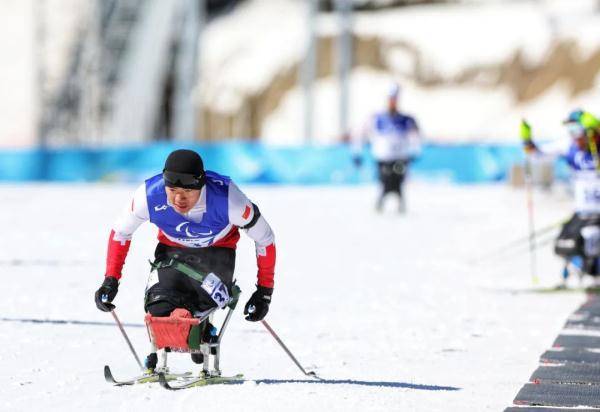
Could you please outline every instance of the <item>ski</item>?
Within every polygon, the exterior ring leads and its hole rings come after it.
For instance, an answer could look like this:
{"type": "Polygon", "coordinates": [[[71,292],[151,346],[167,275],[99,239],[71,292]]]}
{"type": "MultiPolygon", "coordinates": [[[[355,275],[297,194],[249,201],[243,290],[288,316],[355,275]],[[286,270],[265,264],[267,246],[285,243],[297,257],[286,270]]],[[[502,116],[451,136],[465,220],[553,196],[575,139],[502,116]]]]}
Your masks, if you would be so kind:
{"type": "Polygon", "coordinates": [[[514,294],[543,294],[566,293],[579,293],[596,294],[600,294],[600,287],[596,286],[592,287],[564,287],[560,285],[558,286],[542,287],[538,287],[522,289],[503,289],[502,291],[507,293],[514,294]]]}
{"type": "Polygon", "coordinates": [[[583,293],[597,294],[600,293],[600,287],[596,286],[588,287],[574,287],[554,286],[556,287],[538,288],[534,288],[530,290],[533,293],[576,293],[578,292],[583,293]]]}
{"type": "Polygon", "coordinates": [[[189,377],[193,374],[191,372],[179,373],[167,373],[166,376],[163,372],[157,373],[148,373],[137,376],[130,379],[125,380],[121,381],[115,379],[108,365],[105,365],[104,370],[104,376],[106,381],[116,386],[124,386],[138,384],[159,382],[159,375],[163,375],[165,380],[165,381],[169,381],[189,377]]]}
{"type": "Polygon", "coordinates": [[[160,386],[166,389],[171,390],[179,390],[191,388],[216,384],[241,384],[245,382],[243,378],[243,374],[238,374],[234,376],[224,377],[226,376],[201,377],[188,380],[187,379],[185,383],[177,385],[173,385],[169,384],[168,380],[168,376],[162,373],[158,373],[158,378],[160,386]]]}

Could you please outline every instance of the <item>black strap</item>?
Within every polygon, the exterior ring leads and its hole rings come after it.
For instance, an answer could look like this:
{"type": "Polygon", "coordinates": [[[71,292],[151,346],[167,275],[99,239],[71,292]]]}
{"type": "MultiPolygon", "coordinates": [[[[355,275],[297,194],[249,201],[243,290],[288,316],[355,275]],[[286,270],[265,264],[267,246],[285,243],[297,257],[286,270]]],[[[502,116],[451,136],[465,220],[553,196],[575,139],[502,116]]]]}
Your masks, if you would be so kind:
{"type": "Polygon", "coordinates": [[[151,271],[156,270],[163,268],[173,267],[175,269],[200,283],[202,283],[207,274],[208,273],[201,272],[186,264],[180,261],[175,258],[170,258],[172,259],[158,260],[158,259],[154,262],[150,262],[152,268],[151,271]]]}
{"type": "Polygon", "coordinates": [[[241,226],[241,229],[249,229],[253,227],[261,216],[260,210],[256,204],[252,203],[254,213],[253,217],[249,223],[243,226],[241,226]]]}
{"type": "MultiPolygon", "coordinates": [[[[188,265],[173,258],[167,260],[157,260],[154,262],[150,261],[151,271],[163,268],[172,267],[180,272],[197,281],[201,284],[208,273],[200,272],[188,265]]],[[[241,290],[234,281],[230,289],[230,299],[227,306],[233,309],[235,308],[239,299],[239,295],[241,294],[241,290]]],[[[160,300],[166,300],[176,304],[174,301],[170,300],[171,296],[159,296],[159,298],[155,299],[151,302],[148,301],[148,295],[146,298],[146,307],[150,304],[160,300]]],[[[256,207],[256,209],[260,217],[260,213],[256,207]]],[[[180,302],[183,304],[184,300],[180,302]]]]}

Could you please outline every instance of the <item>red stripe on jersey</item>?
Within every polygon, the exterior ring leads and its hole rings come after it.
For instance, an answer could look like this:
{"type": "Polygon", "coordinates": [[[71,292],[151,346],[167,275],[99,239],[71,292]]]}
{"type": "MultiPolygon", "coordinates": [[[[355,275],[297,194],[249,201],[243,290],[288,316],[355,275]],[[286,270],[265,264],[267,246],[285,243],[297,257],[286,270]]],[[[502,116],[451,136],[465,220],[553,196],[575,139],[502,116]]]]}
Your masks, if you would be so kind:
{"type": "Polygon", "coordinates": [[[274,244],[269,244],[265,249],[265,255],[257,254],[257,260],[258,272],[257,277],[258,279],[257,284],[264,287],[273,288],[274,284],[274,273],[276,257],[276,249],[274,244]]]}
{"type": "Polygon", "coordinates": [[[168,246],[177,247],[186,247],[182,245],[174,242],[167,238],[162,231],[162,230],[159,229],[157,237],[159,242],[168,246]]]}
{"type": "Polygon", "coordinates": [[[244,219],[248,219],[248,218],[250,214],[251,210],[250,206],[246,205],[245,209],[242,215],[243,220],[244,219]]]}
{"type": "MultiPolygon", "coordinates": [[[[211,247],[224,247],[228,248],[235,249],[240,238],[240,236],[238,228],[234,226],[225,236],[210,246],[211,247]]],[[[183,248],[187,247],[180,244],[172,241],[168,238],[166,236],[163,231],[159,229],[157,239],[158,237],[159,242],[169,246],[183,248]]]]}
{"type": "Polygon", "coordinates": [[[130,240],[122,241],[114,239],[115,233],[113,229],[111,231],[108,244],[108,248],[106,262],[106,269],[105,276],[115,277],[116,279],[120,279],[122,275],[122,271],[130,246],[131,242],[130,240]]]}
{"type": "Polygon", "coordinates": [[[213,244],[212,246],[217,247],[225,247],[229,248],[236,249],[240,236],[238,228],[234,226],[227,235],[213,244]]]}

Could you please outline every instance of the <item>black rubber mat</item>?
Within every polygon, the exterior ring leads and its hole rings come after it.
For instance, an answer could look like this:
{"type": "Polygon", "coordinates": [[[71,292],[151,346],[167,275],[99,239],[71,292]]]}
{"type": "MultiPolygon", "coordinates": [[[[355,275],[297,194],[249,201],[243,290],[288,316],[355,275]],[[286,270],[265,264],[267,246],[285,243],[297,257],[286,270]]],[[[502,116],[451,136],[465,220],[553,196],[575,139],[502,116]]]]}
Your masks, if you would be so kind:
{"type": "Polygon", "coordinates": [[[596,364],[600,364],[600,353],[596,353],[581,349],[566,348],[560,351],[547,351],[541,356],[540,361],[543,363],[577,363],[596,364]]]}
{"type": "Polygon", "coordinates": [[[596,306],[590,307],[583,307],[579,308],[576,312],[573,313],[573,315],[578,316],[584,316],[589,318],[592,317],[596,317],[600,316],[600,305],[596,306]]]}
{"type": "Polygon", "coordinates": [[[570,316],[569,315],[568,321],[586,321],[598,323],[600,322],[600,318],[599,314],[595,312],[591,312],[587,310],[586,310],[581,309],[576,312],[570,316]]]}
{"type": "Polygon", "coordinates": [[[600,386],[594,385],[579,385],[557,384],[530,384],[525,385],[519,392],[514,400],[514,405],[531,405],[569,407],[585,406],[586,407],[600,407],[600,386]]]}
{"type": "Polygon", "coordinates": [[[554,366],[541,366],[534,372],[530,378],[530,382],[553,383],[590,384],[600,385],[600,365],[592,364],[564,364],[566,365],[554,366]]]}
{"type": "Polygon", "coordinates": [[[505,409],[504,412],[599,412],[600,409],[590,409],[586,408],[582,409],[580,408],[575,409],[571,408],[557,408],[539,407],[535,407],[510,407],[505,409]]]}
{"type": "Polygon", "coordinates": [[[509,407],[504,410],[504,412],[598,412],[600,409],[586,409],[588,408],[583,409],[577,408],[578,409],[568,408],[558,408],[536,407],[509,407]]]}
{"type": "Polygon", "coordinates": [[[593,320],[585,320],[583,321],[567,321],[565,325],[566,330],[567,329],[578,329],[593,330],[597,331],[600,330],[600,322],[597,322],[593,320]]]}
{"type": "Polygon", "coordinates": [[[592,306],[596,305],[600,306],[600,299],[597,295],[591,294],[589,296],[588,294],[588,299],[586,301],[582,306],[592,306]]]}
{"type": "MultiPolygon", "coordinates": [[[[562,349],[546,351],[540,358],[542,364],[532,375],[530,379],[533,383],[526,384],[519,392],[513,402],[513,406],[506,408],[503,412],[552,412],[565,411],[590,412],[597,409],[589,408],[600,408],[600,354],[586,349],[600,349],[600,337],[573,335],[559,335],[555,340],[553,346],[562,349]]],[[[564,327],[579,329],[600,330],[600,296],[588,294],[588,299],[569,319],[564,327]]]]}
{"type": "Polygon", "coordinates": [[[568,335],[559,335],[553,344],[553,347],[574,348],[600,348],[600,336],[590,336],[568,335]]]}
{"type": "Polygon", "coordinates": [[[593,298],[595,299],[587,302],[580,307],[575,313],[588,312],[595,315],[600,315],[600,302],[597,298],[593,298]]]}

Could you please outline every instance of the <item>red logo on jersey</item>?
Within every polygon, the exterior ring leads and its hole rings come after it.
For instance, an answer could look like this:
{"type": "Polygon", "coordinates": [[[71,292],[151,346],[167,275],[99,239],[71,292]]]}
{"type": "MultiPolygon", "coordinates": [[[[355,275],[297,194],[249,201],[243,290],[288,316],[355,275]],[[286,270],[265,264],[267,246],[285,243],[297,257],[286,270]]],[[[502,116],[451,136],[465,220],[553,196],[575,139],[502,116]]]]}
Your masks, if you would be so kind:
{"type": "Polygon", "coordinates": [[[250,206],[246,205],[244,212],[242,215],[243,219],[247,219],[249,217],[251,210],[250,206]]]}

